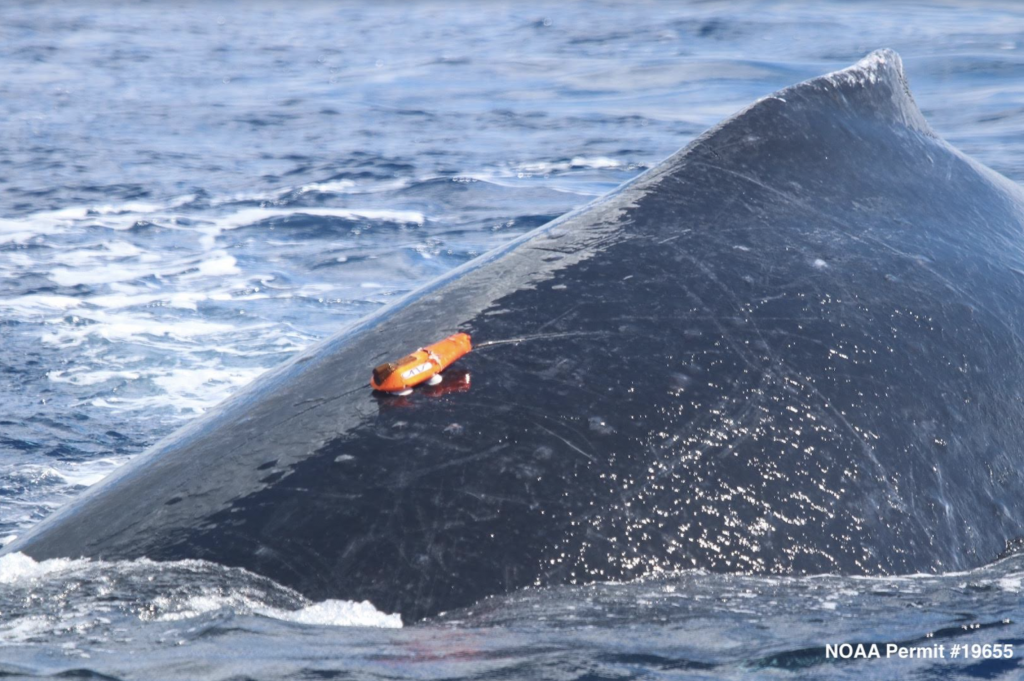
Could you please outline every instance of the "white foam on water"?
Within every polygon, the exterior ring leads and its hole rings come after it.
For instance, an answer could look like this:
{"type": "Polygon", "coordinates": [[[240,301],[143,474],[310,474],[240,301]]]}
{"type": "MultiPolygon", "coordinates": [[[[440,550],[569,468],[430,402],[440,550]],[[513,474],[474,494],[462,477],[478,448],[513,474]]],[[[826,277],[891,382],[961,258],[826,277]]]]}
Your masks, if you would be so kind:
{"type": "MultiPolygon", "coordinates": [[[[34,237],[63,234],[83,227],[125,231],[132,228],[142,219],[169,229],[195,232],[206,250],[214,249],[216,236],[221,232],[253,224],[272,217],[296,215],[330,216],[351,219],[361,219],[420,224],[425,223],[425,216],[418,211],[365,208],[282,208],[268,207],[248,208],[225,216],[208,218],[206,225],[182,227],[173,211],[194,200],[194,196],[189,195],[176,198],[166,203],[134,202],[93,206],[70,206],[62,209],[42,211],[19,217],[0,218],[0,243],[22,243],[34,237]]],[[[300,194],[315,191],[329,193],[362,194],[399,189],[407,185],[407,180],[385,182],[360,186],[348,179],[306,184],[297,189],[300,194]]],[[[232,203],[256,201],[273,202],[296,189],[288,187],[274,191],[232,195],[211,200],[212,206],[224,206],[232,203]]],[[[126,256],[131,253],[111,251],[104,254],[100,248],[83,251],[66,251],[61,254],[62,273],[80,264],[79,259],[93,259],[126,256]]],[[[127,249],[132,246],[122,242],[118,247],[127,249]]]]}
{"type": "Polygon", "coordinates": [[[211,592],[190,596],[182,600],[168,596],[157,596],[152,601],[152,606],[162,612],[155,617],[156,621],[170,622],[195,618],[213,612],[224,610],[251,612],[260,607],[261,603],[240,591],[227,594],[211,592]]]}
{"type": "Polygon", "coordinates": [[[169,297],[168,304],[172,307],[186,309],[197,310],[197,304],[209,298],[206,294],[198,292],[183,291],[174,293],[169,297]]]}
{"type": "MultiPolygon", "coordinates": [[[[522,178],[536,174],[543,175],[555,169],[567,170],[572,167],[572,162],[556,164],[522,164],[515,166],[512,170],[506,169],[499,169],[489,172],[468,173],[453,180],[469,180],[481,182],[500,187],[509,188],[523,187],[522,178]],[[525,170],[526,166],[536,169],[531,171],[525,170]]],[[[577,196],[590,197],[603,195],[604,191],[596,191],[588,187],[583,187],[568,183],[563,185],[557,183],[556,178],[546,178],[543,186],[544,190],[577,196]]],[[[647,166],[637,166],[641,168],[647,166]]]]}
{"type": "MultiPolygon", "coordinates": [[[[179,341],[197,340],[212,336],[238,331],[239,325],[216,321],[211,321],[195,316],[173,317],[157,316],[144,311],[123,311],[115,310],[95,310],[89,314],[90,320],[104,326],[94,334],[87,328],[81,330],[87,335],[98,335],[107,339],[118,339],[142,341],[145,336],[170,338],[179,341]]],[[[260,323],[252,327],[264,327],[268,325],[260,323]]],[[[72,336],[78,337],[82,333],[74,332],[72,336]]]]}
{"type": "Polygon", "coordinates": [[[212,218],[210,224],[195,227],[195,231],[201,234],[199,242],[204,249],[211,250],[215,248],[217,239],[223,232],[250,226],[272,218],[304,215],[322,217],[334,217],[353,220],[363,219],[422,225],[426,219],[423,213],[416,211],[380,209],[320,208],[289,208],[255,207],[241,210],[229,215],[217,218],[212,218]]]}
{"type": "Polygon", "coordinates": [[[236,203],[248,203],[252,202],[271,203],[278,201],[290,194],[294,193],[303,194],[313,192],[336,194],[365,194],[402,189],[411,183],[407,178],[366,183],[357,183],[350,179],[327,180],[320,182],[307,183],[296,188],[288,186],[275,189],[255,192],[240,192],[218,197],[214,197],[209,200],[210,206],[221,206],[236,203]]]}
{"type": "Polygon", "coordinates": [[[353,187],[357,184],[350,180],[343,179],[341,180],[331,181],[316,183],[310,183],[299,188],[300,193],[316,192],[327,193],[331,193],[342,192],[353,187]]]}
{"type": "Polygon", "coordinates": [[[326,600],[295,611],[288,611],[276,609],[258,609],[259,614],[277,619],[309,625],[349,627],[354,626],[384,628],[402,628],[401,615],[384,613],[378,610],[368,601],[359,602],[335,600],[326,600]]]}
{"type": "Polygon", "coordinates": [[[126,287],[125,291],[91,296],[86,299],[90,304],[105,308],[124,308],[151,305],[155,303],[161,303],[171,307],[195,310],[197,309],[197,303],[210,298],[206,293],[191,291],[186,291],[171,293],[136,293],[136,289],[126,287]]]}
{"type": "MultiPolygon", "coordinates": [[[[38,519],[54,511],[84,487],[94,485],[130,459],[120,455],[82,461],[56,461],[49,465],[20,462],[0,467],[0,515],[7,530],[20,530],[36,523],[38,519]]],[[[15,532],[0,540],[0,546],[6,545],[16,538],[15,532]]]]}
{"type": "Polygon", "coordinates": [[[248,384],[267,369],[262,367],[234,367],[208,366],[151,367],[132,372],[106,372],[102,370],[90,371],[86,369],[73,373],[53,372],[48,376],[51,381],[71,383],[77,385],[92,385],[116,378],[118,373],[124,373],[127,380],[144,380],[150,382],[158,391],[145,391],[140,394],[113,394],[88,400],[90,405],[115,412],[144,412],[149,410],[173,408],[177,415],[184,417],[202,412],[220,402],[239,388],[248,384]]]}
{"type": "Polygon", "coordinates": [[[198,367],[177,369],[153,376],[152,380],[176,402],[197,401],[206,405],[219,401],[230,392],[249,383],[266,370],[262,368],[234,368],[230,369],[198,367]]]}
{"type": "Polygon", "coordinates": [[[67,230],[75,221],[86,217],[88,209],[84,207],[69,207],[63,209],[39,212],[22,217],[10,218],[0,218],[0,243],[22,243],[34,237],[61,233],[67,230]]]}
{"type": "Polygon", "coordinates": [[[317,208],[277,208],[264,207],[244,209],[226,217],[216,219],[215,225],[223,231],[251,225],[272,218],[299,215],[305,215],[325,217],[336,217],[346,219],[365,219],[404,223],[424,224],[425,220],[424,213],[417,211],[381,209],[317,208]]]}
{"type": "Polygon", "coordinates": [[[133,371],[99,370],[90,371],[84,367],[77,367],[66,371],[60,371],[52,370],[47,373],[48,380],[57,383],[68,383],[76,385],[95,385],[111,380],[138,380],[142,374],[133,371]]]}
{"type": "Polygon", "coordinates": [[[402,628],[401,616],[380,612],[368,601],[359,602],[335,600],[326,600],[295,610],[267,607],[244,590],[226,594],[211,592],[191,596],[181,601],[163,595],[153,599],[152,604],[163,612],[154,619],[163,622],[173,622],[191,619],[226,609],[241,614],[254,614],[278,620],[318,626],[396,628],[402,628]]]}
{"type": "MultiPolygon", "coordinates": [[[[196,196],[182,196],[167,202],[133,201],[117,204],[80,205],[0,220],[0,242],[32,238],[43,247],[0,252],[2,282],[11,282],[14,293],[0,299],[0,315],[26,324],[22,333],[38,338],[47,356],[67,358],[48,365],[47,383],[73,406],[133,414],[150,412],[175,422],[205,411],[295,351],[303,349],[320,336],[294,328],[290,311],[309,302],[325,307],[368,297],[357,280],[323,284],[296,276],[295,282],[276,277],[275,249],[259,246],[256,264],[218,243],[218,234],[268,219],[296,215],[329,216],[364,221],[382,221],[422,225],[427,220],[422,212],[371,208],[231,206],[240,197],[213,197],[193,206],[196,196]],[[51,292],[35,284],[41,274],[58,286],[77,289],[51,292]],[[143,220],[159,229],[123,232],[143,220]],[[259,301],[278,298],[284,303],[278,310],[259,301]]],[[[357,184],[349,180],[325,180],[268,193],[273,201],[302,190],[364,195],[409,184],[407,180],[357,184]]],[[[63,483],[47,482],[47,499],[35,507],[42,508],[63,483]]]]}
{"type": "Polygon", "coordinates": [[[101,481],[113,471],[128,461],[130,457],[124,456],[112,456],[80,462],[72,462],[61,465],[55,472],[68,484],[72,486],[89,487],[101,481]]]}
{"type": "MultiPolygon", "coordinates": [[[[299,194],[308,193],[314,191],[325,193],[342,194],[369,194],[403,189],[412,183],[408,178],[401,178],[365,183],[357,183],[349,179],[331,180],[306,184],[298,188],[299,194]]],[[[278,198],[293,191],[293,188],[283,188],[276,193],[278,198]]]]}
{"type": "Polygon", "coordinates": [[[29,580],[37,580],[50,575],[82,567],[89,564],[89,559],[74,559],[60,558],[43,560],[38,562],[25,554],[18,552],[0,556],[0,584],[13,584],[29,580]]]}
{"type": "MultiPolygon", "coordinates": [[[[174,622],[197,618],[224,610],[243,615],[257,615],[279,620],[315,626],[402,628],[401,616],[378,611],[369,601],[358,602],[335,600],[311,603],[293,591],[245,571],[196,560],[157,562],[146,559],[108,562],[85,559],[53,559],[37,561],[21,552],[0,556],[0,586],[19,587],[65,594],[61,581],[92,582],[100,575],[105,582],[115,586],[119,579],[156,584],[156,589],[165,589],[159,584],[171,582],[179,586],[192,579],[199,593],[179,594],[174,586],[171,593],[142,594],[135,592],[126,595],[132,599],[142,598],[143,607],[130,607],[143,621],[174,622]],[[271,597],[279,603],[282,596],[301,606],[296,609],[267,605],[271,597]],[[166,575],[185,574],[168,580],[166,575]]],[[[47,617],[26,616],[0,625],[0,640],[21,640],[41,633],[40,626],[45,624],[43,631],[57,631],[81,612],[97,612],[96,602],[87,601],[81,603],[59,604],[62,623],[47,617]]],[[[97,590],[101,598],[112,587],[97,590]]]]}
{"type": "MultiPolygon", "coordinates": [[[[52,466],[27,463],[19,463],[17,464],[6,464],[0,471],[0,484],[7,489],[14,487],[31,488],[39,488],[52,486],[63,482],[65,478],[52,466]]],[[[6,503],[10,500],[3,499],[0,504],[6,503]]]]}
{"type": "Polygon", "coordinates": [[[996,580],[996,584],[1003,590],[1015,593],[1020,593],[1023,588],[1024,590],[1024,575],[1016,574],[1012,575],[1009,575],[996,580]]]}
{"type": "Polygon", "coordinates": [[[213,258],[204,260],[199,263],[196,273],[187,273],[184,278],[207,277],[219,277],[231,274],[238,274],[242,271],[237,267],[237,260],[232,256],[220,251],[213,258]]]}
{"type": "Polygon", "coordinates": [[[41,211],[18,217],[0,218],[0,243],[22,243],[34,237],[65,233],[82,221],[88,221],[90,225],[119,230],[129,229],[138,221],[134,216],[151,214],[180,206],[194,199],[192,196],[183,196],[164,204],[144,202],[131,202],[93,206],[69,206],[61,209],[41,211]]]}
{"type": "Polygon", "coordinates": [[[606,157],[574,157],[571,162],[572,167],[581,167],[597,169],[616,168],[624,165],[617,160],[606,157]]]}
{"type": "Polygon", "coordinates": [[[13,619],[0,624],[0,641],[12,644],[17,643],[27,642],[50,633],[54,630],[54,623],[46,616],[32,615],[13,619]]]}
{"type": "Polygon", "coordinates": [[[191,318],[175,319],[154,316],[143,312],[136,313],[102,310],[91,310],[88,317],[93,324],[81,326],[61,326],[40,335],[43,343],[61,346],[77,346],[90,337],[99,338],[110,341],[129,341],[160,348],[159,344],[148,339],[164,337],[177,341],[185,341],[237,331],[237,326],[191,318]]]}
{"type": "Polygon", "coordinates": [[[607,169],[625,167],[624,163],[608,157],[589,157],[577,156],[568,161],[561,161],[553,162],[545,161],[521,163],[516,166],[517,171],[534,174],[546,174],[554,172],[562,172],[575,169],[607,169]]]}
{"type": "MultiPolygon", "coordinates": [[[[120,204],[110,204],[99,206],[91,207],[90,212],[102,215],[130,213],[150,213],[166,209],[169,205],[144,202],[127,202],[120,204]]],[[[172,206],[176,202],[172,202],[172,206]]]]}
{"type": "Polygon", "coordinates": [[[138,280],[148,276],[167,277],[179,276],[183,279],[202,277],[216,277],[240,273],[234,257],[219,249],[210,249],[205,253],[186,256],[170,260],[136,249],[135,253],[130,254],[114,252],[72,251],[61,255],[60,265],[50,270],[49,278],[61,286],[68,286],[110,284],[138,280]]]}
{"type": "Polygon", "coordinates": [[[151,261],[156,261],[160,258],[154,254],[145,252],[134,244],[121,240],[109,240],[92,247],[68,250],[62,250],[59,256],[60,263],[68,268],[88,266],[93,266],[99,261],[104,261],[117,258],[138,257],[144,255],[149,257],[151,261]]]}
{"type": "Polygon", "coordinates": [[[25,315],[33,315],[41,313],[51,313],[65,311],[80,306],[83,302],[76,297],[48,294],[38,294],[34,293],[7,299],[0,299],[0,308],[9,311],[25,315]]]}
{"type": "MultiPolygon", "coordinates": [[[[294,209],[279,207],[231,209],[212,199],[196,217],[192,208],[183,208],[188,219],[179,221],[174,209],[196,199],[188,195],[167,203],[141,202],[73,207],[0,220],[0,233],[19,238],[46,234],[45,248],[0,252],[4,279],[30,282],[41,273],[59,286],[80,288],[73,296],[41,291],[0,298],[0,315],[36,325],[27,332],[37,334],[45,347],[73,352],[70,363],[55,364],[48,373],[49,382],[77,388],[69,393],[85,404],[117,411],[134,411],[153,408],[183,416],[203,411],[280,360],[284,353],[304,348],[316,338],[297,332],[274,312],[250,307],[259,300],[310,298],[322,305],[334,304],[339,286],[301,281],[268,287],[275,274],[256,270],[216,243],[216,234],[273,217],[302,214],[422,224],[426,219],[421,212],[378,209],[323,208],[294,209]],[[164,230],[112,235],[102,228],[125,229],[144,219],[164,230]],[[153,357],[176,357],[174,369],[158,366],[153,357]],[[263,366],[252,366],[254,357],[277,358],[263,366]],[[232,369],[233,357],[244,361],[246,368],[232,369]],[[211,211],[210,204],[223,206],[211,211]]],[[[311,190],[353,191],[375,189],[344,180],[303,185],[311,190]]]]}

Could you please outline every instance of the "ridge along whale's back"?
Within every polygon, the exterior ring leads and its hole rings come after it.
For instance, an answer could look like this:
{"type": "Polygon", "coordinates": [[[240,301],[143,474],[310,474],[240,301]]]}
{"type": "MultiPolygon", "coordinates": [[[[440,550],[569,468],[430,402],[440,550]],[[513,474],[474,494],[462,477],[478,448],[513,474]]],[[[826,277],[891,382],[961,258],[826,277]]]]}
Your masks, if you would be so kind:
{"type": "Polygon", "coordinates": [[[525,586],[628,578],[693,567],[716,571],[878,574],[958,570],[994,559],[1024,521],[1021,433],[1024,429],[1024,252],[1022,195],[1014,184],[962,155],[932,133],[912,100],[896,53],[880,50],[846,70],[802,83],[759,101],[621,189],[441,278],[302,355],[140,456],[6,549],[36,557],[206,559],[263,574],[312,598],[365,599],[410,621],[525,586]],[[476,350],[452,367],[472,372],[472,389],[380,400],[366,386],[369,368],[459,330],[478,340],[527,339],[476,350]]]}

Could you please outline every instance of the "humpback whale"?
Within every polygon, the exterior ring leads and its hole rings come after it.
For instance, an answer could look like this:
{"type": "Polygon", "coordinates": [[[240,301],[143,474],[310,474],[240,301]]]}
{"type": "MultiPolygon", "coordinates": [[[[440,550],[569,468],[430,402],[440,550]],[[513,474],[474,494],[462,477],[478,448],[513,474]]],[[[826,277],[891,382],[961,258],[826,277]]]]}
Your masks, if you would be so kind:
{"type": "Polygon", "coordinates": [[[849,68],[790,87],[758,101],[617,190],[449,273],[302,354],[163,440],[5,548],[35,557],[204,559],[262,574],[311,598],[363,599],[410,622],[523,587],[630,579],[695,568],[719,572],[885,574],[960,570],[991,561],[1022,532],[1024,501],[1024,196],[1018,186],[951,147],[933,132],[914,103],[897,53],[882,49],[849,68]],[[459,331],[482,345],[449,369],[443,384],[403,398],[376,396],[367,384],[372,367],[459,331]]]}

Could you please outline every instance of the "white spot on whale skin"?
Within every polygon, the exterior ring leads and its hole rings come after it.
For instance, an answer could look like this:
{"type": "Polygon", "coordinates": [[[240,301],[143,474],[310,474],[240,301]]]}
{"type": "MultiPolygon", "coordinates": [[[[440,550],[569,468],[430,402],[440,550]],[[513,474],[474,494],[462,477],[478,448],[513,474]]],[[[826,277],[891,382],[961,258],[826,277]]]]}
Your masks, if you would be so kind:
{"type": "Polygon", "coordinates": [[[355,457],[347,454],[343,454],[338,456],[334,459],[334,462],[339,463],[343,463],[355,460],[355,457]]]}
{"type": "Polygon", "coordinates": [[[607,424],[603,418],[597,416],[593,416],[588,419],[590,430],[594,431],[603,435],[607,435],[615,432],[615,429],[607,424]]]}
{"type": "Polygon", "coordinates": [[[825,269],[829,267],[828,263],[824,260],[819,258],[820,259],[816,259],[812,262],[812,266],[817,269],[825,269]]]}

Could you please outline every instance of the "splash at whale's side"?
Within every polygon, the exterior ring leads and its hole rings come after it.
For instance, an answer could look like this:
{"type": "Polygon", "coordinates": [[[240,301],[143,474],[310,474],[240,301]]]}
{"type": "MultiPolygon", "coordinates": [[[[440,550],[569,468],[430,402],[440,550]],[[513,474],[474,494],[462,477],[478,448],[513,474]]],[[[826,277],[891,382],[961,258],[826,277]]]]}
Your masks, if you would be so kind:
{"type": "Polygon", "coordinates": [[[1015,185],[951,148],[931,131],[911,98],[897,54],[880,50],[848,69],[799,84],[759,101],[621,189],[443,277],[301,356],[162,442],[7,548],[35,557],[200,558],[249,569],[315,598],[365,599],[410,621],[525,586],[629,578],[692,567],[725,572],[878,574],[959,570],[990,561],[1022,532],[1024,501],[1024,196],[1015,185]],[[374,397],[366,384],[370,368],[460,330],[479,341],[521,339],[478,349],[450,369],[447,384],[399,400],[374,397]],[[471,372],[472,384],[455,384],[457,369],[471,372]]]}

